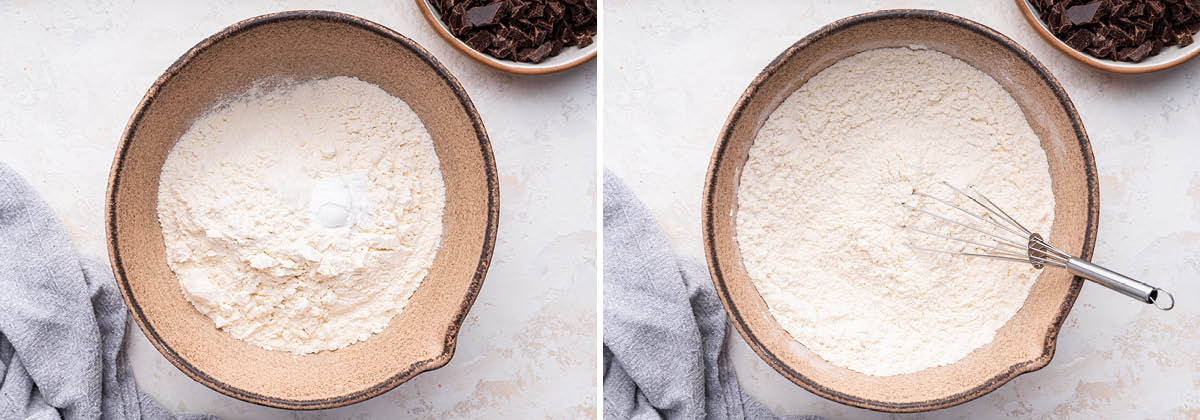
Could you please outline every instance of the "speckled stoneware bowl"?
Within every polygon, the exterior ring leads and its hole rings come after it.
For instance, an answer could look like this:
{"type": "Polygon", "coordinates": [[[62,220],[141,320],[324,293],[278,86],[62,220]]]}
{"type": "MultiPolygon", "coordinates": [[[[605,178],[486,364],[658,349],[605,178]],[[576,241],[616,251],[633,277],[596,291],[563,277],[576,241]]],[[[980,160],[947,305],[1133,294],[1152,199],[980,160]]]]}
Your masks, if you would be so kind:
{"type": "Polygon", "coordinates": [[[840,59],[869,49],[921,45],[961,59],[997,80],[1016,100],[1037,135],[1048,158],[1056,204],[1050,242],[1086,259],[1092,255],[1098,218],[1098,183],[1091,147],[1075,109],[1057,81],[1029,53],[1004,36],[980,24],[945,13],[920,10],[886,10],[850,17],[824,27],[788,48],[760,73],[737,102],[718,140],[710,165],[703,198],[702,225],[707,261],[717,292],[737,330],[760,357],[789,380],[812,392],[835,401],[869,409],[898,412],[924,411],[960,404],[990,392],[1016,376],[1044,367],[1052,358],[1057,334],[1083,283],[1062,270],[1043,270],[1021,310],[998,331],[994,341],[953,364],[903,375],[880,377],[859,373],[828,363],[794,339],[776,321],[746,273],[736,242],[736,195],[741,171],[757,132],[771,112],[809,78],[840,59]]]}
{"type": "Polygon", "coordinates": [[[293,11],[255,17],[233,25],[194,46],[156,80],[134,112],[119,143],[110,176],[106,211],[109,254],[117,282],[136,323],[159,351],[185,374],[221,393],[253,403],[291,409],[324,409],[363,401],[391,389],[418,374],[447,364],[454,351],[457,333],[485,278],[496,237],[499,201],[496,168],[485,128],[469,98],[454,77],[422,47],[386,27],[349,15],[319,11],[293,11]],[[180,286],[166,262],[163,239],[156,212],[159,175],[169,149],[197,117],[222,96],[243,92],[258,78],[286,75],[301,80],[339,75],[352,76],[377,85],[411,105],[431,134],[446,187],[442,242],[430,272],[401,313],[378,335],[341,349],[300,356],[258,348],[218,330],[182,296],[180,286]]]}

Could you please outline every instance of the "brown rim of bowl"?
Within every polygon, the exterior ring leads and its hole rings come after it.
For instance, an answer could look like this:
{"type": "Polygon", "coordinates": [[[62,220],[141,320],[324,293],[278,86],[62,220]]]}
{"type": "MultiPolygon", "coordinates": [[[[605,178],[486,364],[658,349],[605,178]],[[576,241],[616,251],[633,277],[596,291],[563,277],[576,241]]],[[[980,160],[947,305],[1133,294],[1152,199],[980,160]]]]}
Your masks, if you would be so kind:
{"type": "Polygon", "coordinates": [[[1014,0],[1025,19],[1043,39],[1060,51],[1069,56],[1094,68],[1116,73],[1127,74],[1136,74],[1153,72],[1167,69],[1183,63],[1195,57],[1200,54],[1200,48],[1169,61],[1153,65],[1137,66],[1115,66],[1076,50],[1067,45],[1048,30],[1042,23],[1040,19],[1024,0],[1014,0]]]}
{"type": "Polygon", "coordinates": [[[130,119],[119,143],[110,173],[105,210],[110,262],[125,303],[133,314],[134,321],[164,357],[189,377],[222,394],[256,404],[279,408],[309,410],[333,408],[363,401],[385,393],[421,373],[443,367],[453,355],[456,344],[456,338],[467,313],[476,299],[489,266],[495,244],[498,219],[498,184],[496,167],[491,145],[475,107],[457,80],[428,52],[412,40],[386,27],[362,18],[337,12],[314,10],[297,10],[267,14],[240,21],[201,41],[186,52],[155,80],[130,119]],[[485,164],[488,188],[488,214],[485,238],[478,265],[472,278],[470,287],[444,338],[442,353],[431,359],[415,362],[389,378],[367,389],[337,397],[309,400],[281,399],[246,391],[218,381],[192,366],[164,342],[147,320],[131,290],[117,246],[118,241],[115,212],[116,192],[129,143],[142,117],[162,87],[167,84],[199,54],[216,43],[252,28],[276,22],[294,20],[314,20],[346,24],[369,31],[413,52],[435,71],[452,90],[462,106],[470,116],[485,164]]]}
{"type": "Polygon", "coordinates": [[[449,44],[464,54],[492,68],[516,74],[529,75],[536,75],[553,73],[566,70],[580,65],[589,61],[597,56],[598,48],[585,55],[571,61],[554,66],[538,67],[521,67],[504,64],[470,47],[450,33],[433,13],[426,0],[415,0],[425,19],[435,32],[449,44]]]}
{"type": "Polygon", "coordinates": [[[939,11],[914,9],[896,9],[875,11],[843,18],[821,28],[798,41],[773,60],[753,81],[739,99],[723,128],[711,159],[703,195],[702,225],[705,254],[714,285],[731,321],[750,347],[766,362],[787,379],[813,393],[836,402],[877,411],[896,412],[910,412],[925,411],[957,405],[987,394],[1019,375],[1037,370],[1047,365],[1053,356],[1057,335],[1083,284],[1083,279],[1077,276],[1073,278],[1067,299],[1063,302],[1044,340],[1043,352],[1038,358],[1015,364],[975,388],[940,399],[905,403],[896,403],[867,399],[826,388],[784,364],[777,356],[769,351],[747,327],[743,314],[730,304],[729,291],[720,267],[723,262],[717,259],[715,248],[713,203],[718,170],[734,127],[754,94],[781,67],[783,62],[799,50],[818,40],[856,24],[880,20],[907,18],[944,22],[960,26],[994,41],[1010,50],[1035,70],[1054,92],[1060,104],[1069,115],[1085,161],[1087,186],[1089,191],[1087,225],[1081,258],[1087,260],[1092,256],[1098,222],[1098,207],[1099,195],[1096,170],[1093,153],[1077,111],[1056,79],[1024,49],[1010,39],[990,28],[967,19],[939,11]]]}

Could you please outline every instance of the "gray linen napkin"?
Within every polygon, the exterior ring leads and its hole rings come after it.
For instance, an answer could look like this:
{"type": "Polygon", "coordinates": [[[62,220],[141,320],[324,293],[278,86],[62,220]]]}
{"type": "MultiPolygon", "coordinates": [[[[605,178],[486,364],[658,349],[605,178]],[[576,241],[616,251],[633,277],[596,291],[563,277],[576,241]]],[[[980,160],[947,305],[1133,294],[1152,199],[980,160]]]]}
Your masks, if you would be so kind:
{"type": "MultiPolygon", "coordinates": [[[[699,419],[732,420],[777,418],[771,412],[741,390],[724,347],[729,328],[724,311],[704,266],[698,262],[681,260],[672,253],[665,236],[647,209],[617,177],[606,169],[604,184],[604,406],[606,419],[699,419]]],[[[794,419],[818,419],[813,416],[794,419]]]]}
{"type": "MultiPolygon", "coordinates": [[[[0,163],[0,380],[0,419],[166,419],[175,418],[138,390],[132,378],[122,346],[126,328],[127,312],[107,264],[81,260],[75,253],[65,231],[53,213],[30,186],[8,166],[0,163]]],[[[210,416],[192,416],[191,419],[216,419],[210,416]]]]}

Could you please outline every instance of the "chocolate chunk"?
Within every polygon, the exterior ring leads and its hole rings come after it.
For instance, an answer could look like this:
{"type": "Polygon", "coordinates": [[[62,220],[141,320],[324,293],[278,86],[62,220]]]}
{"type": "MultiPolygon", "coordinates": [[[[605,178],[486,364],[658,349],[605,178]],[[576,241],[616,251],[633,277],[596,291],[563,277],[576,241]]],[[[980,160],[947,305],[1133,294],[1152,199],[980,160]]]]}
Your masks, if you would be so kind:
{"type": "Polygon", "coordinates": [[[1050,0],[1031,0],[1031,4],[1036,12],[1040,15],[1045,14],[1048,9],[1049,9],[1050,5],[1050,0]]]}
{"type": "Polygon", "coordinates": [[[477,32],[465,41],[468,46],[478,51],[482,51],[491,46],[495,36],[491,33],[483,31],[477,32]]]}
{"type": "Polygon", "coordinates": [[[447,21],[452,33],[459,36],[465,35],[470,26],[465,17],[465,8],[460,6],[449,9],[449,18],[447,21]]]}
{"type": "Polygon", "coordinates": [[[1166,7],[1164,3],[1158,0],[1148,0],[1145,4],[1151,16],[1156,17],[1161,16],[1164,12],[1166,7]]]}
{"type": "Polygon", "coordinates": [[[1128,33],[1122,29],[1118,26],[1111,26],[1107,28],[1106,35],[1116,41],[1124,43],[1133,43],[1134,36],[1128,33]]]}
{"type": "Polygon", "coordinates": [[[1165,45],[1162,41],[1158,40],[1154,40],[1152,41],[1151,55],[1155,55],[1159,53],[1165,45]]]}
{"type": "Polygon", "coordinates": [[[431,4],[455,36],[472,48],[498,58],[518,61],[539,62],[558,54],[568,46],[586,47],[592,43],[597,32],[597,0],[431,0],[431,4]]]}
{"type": "Polygon", "coordinates": [[[538,47],[531,52],[527,58],[531,62],[535,63],[539,63],[544,60],[547,56],[552,50],[552,46],[551,43],[543,43],[538,47]]]}
{"type": "Polygon", "coordinates": [[[1108,39],[1108,41],[1100,46],[1087,49],[1087,52],[1099,58],[1104,58],[1108,57],[1113,54],[1115,47],[1112,41],[1108,39]]]}
{"type": "Polygon", "coordinates": [[[1168,45],[1173,45],[1173,33],[1167,30],[1165,26],[1164,26],[1159,29],[1155,38],[1161,41],[1168,45]]]}
{"type": "Polygon", "coordinates": [[[549,34],[549,28],[544,29],[539,27],[535,27],[532,33],[533,43],[540,45],[546,42],[547,35],[549,34]]]}
{"type": "Polygon", "coordinates": [[[498,2],[483,6],[473,7],[466,10],[466,19],[473,27],[479,27],[493,25],[498,23],[499,11],[503,3],[498,2]]]}
{"type": "Polygon", "coordinates": [[[1109,15],[1113,15],[1118,16],[1127,14],[1127,7],[1132,3],[1127,0],[1115,0],[1110,3],[1107,12],[1109,15]]]}
{"type": "Polygon", "coordinates": [[[1188,10],[1190,11],[1190,15],[1197,17],[1200,17],[1200,0],[1184,0],[1183,3],[1188,10]]]}
{"type": "Polygon", "coordinates": [[[551,2],[547,4],[547,11],[549,12],[549,16],[554,17],[560,18],[564,15],[565,7],[562,3],[558,2],[551,2]]]}
{"type": "Polygon", "coordinates": [[[509,27],[508,30],[510,35],[514,41],[515,44],[522,45],[531,44],[533,39],[532,36],[520,28],[518,27],[509,27]]]}
{"type": "Polygon", "coordinates": [[[578,46],[582,48],[592,44],[594,36],[594,34],[579,33],[581,34],[576,34],[576,39],[575,41],[578,46]]]}
{"type": "Polygon", "coordinates": [[[1136,3],[1131,6],[1124,14],[1125,16],[1134,17],[1140,17],[1144,15],[1146,11],[1146,3],[1136,3]]]}
{"type": "Polygon", "coordinates": [[[1142,26],[1135,26],[1133,30],[1132,34],[1130,34],[1133,43],[1141,44],[1146,41],[1147,35],[1150,31],[1142,26]]]}
{"type": "Polygon", "coordinates": [[[1200,33],[1200,15],[1197,15],[1197,18],[1190,23],[1183,27],[1185,33],[1200,33]]]}
{"type": "Polygon", "coordinates": [[[1087,4],[1074,6],[1070,7],[1065,10],[1065,15],[1068,21],[1073,25],[1080,25],[1094,23],[1098,17],[1098,12],[1102,5],[1102,1],[1094,1],[1087,4]]]}
{"type": "Polygon", "coordinates": [[[1178,40],[1176,44],[1177,46],[1182,47],[1188,46],[1194,42],[1193,36],[1188,34],[1178,34],[1178,40]]]}
{"type": "Polygon", "coordinates": [[[1130,47],[1124,47],[1126,48],[1121,48],[1116,51],[1113,56],[1114,60],[1125,61],[1131,61],[1129,57],[1134,48],[1130,47]]]}
{"type": "Polygon", "coordinates": [[[529,2],[518,0],[508,2],[509,16],[520,16],[525,15],[528,10],[530,6],[529,2]]]}
{"type": "Polygon", "coordinates": [[[1096,37],[1094,33],[1086,29],[1081,29],[1072,33],[1065,41],[1067,45],[1074,49],[1081,51],[1090,46],[1094,38],[1096,37]]]}
{"type": "Polygon", "coordinates": [[[1046,22],[1049,24],[1051,31],[1057,34],[1061,34],[1066,32],[1071,26],[1069,22],[1065,16],[1061,14],[1052,14],[1050,20],[1046,22]]]}
{"type": "Polygon", "coordinates": [[[1073,49],[1083,51],[1096,57],[1136,62],[1158,53],[1167,46],[1183,46],[1192,44],[1200,29],[1200,0],[1029,0],[1032,6],[1052,33],[1073,49]]]}
{"type": "Polygon", "coordinates": [[[1152,43],[1144,43],[1139,46],[1129,53],[1128,57],[1127,57],[1129,61],[1138,62],[1142,61],[1149,53],[1152,48],[1152,43]]]}

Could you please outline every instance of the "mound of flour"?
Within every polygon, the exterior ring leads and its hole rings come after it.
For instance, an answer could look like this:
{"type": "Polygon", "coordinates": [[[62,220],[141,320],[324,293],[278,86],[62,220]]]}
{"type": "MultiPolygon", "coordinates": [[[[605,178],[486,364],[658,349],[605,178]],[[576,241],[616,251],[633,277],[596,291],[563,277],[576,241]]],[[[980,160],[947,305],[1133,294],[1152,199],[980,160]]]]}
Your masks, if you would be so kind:
{"type": "MultiPolygon", "coordinates": [[[[954,194],[938,183],[945,181],[962,187],[973,185],[1032,230],[1049,233],[1054,205],[1047,160],[1038,140],[1014,100],[996,81],[966,63],[934,50],[900,48],[871,50],[841,60],[811,78],[776,109],[757,134],[739,183],[736,237],[746,270],[778,322],[798,341],[832,364],[877,376],[904,374],[955,362],[992,340],[997,330],[1021,308],[1038,272],[1028,265],[912,251],[909,243],[940,249],[963,249],[952,242],[921,237],[898,228],[907,225],[931,228],[940,224],[900,207],[900,202],[911,202],[914,188],[949,199],[954,194]]],[[[939,233],[969,238],[968,233],[942,224],[939,233]]],[[[921,201],[920,205],[950,215],[952,210],[921,201]]]]}
{"type": "Polygon", "coordinates": [[[301,354],[344,347],[381,331],[401,310],[429,270],[441,238],[445,190],[431,136],[408,105],[374,85],[354,78],[337,77],[300,83],[288,82],[261,83],[241,96],[213,108],[196,120],[169,153],[161,174],[157,208],[169,265],[179,280],[184,296],[223,331],[263,348],[301,354]]]}

